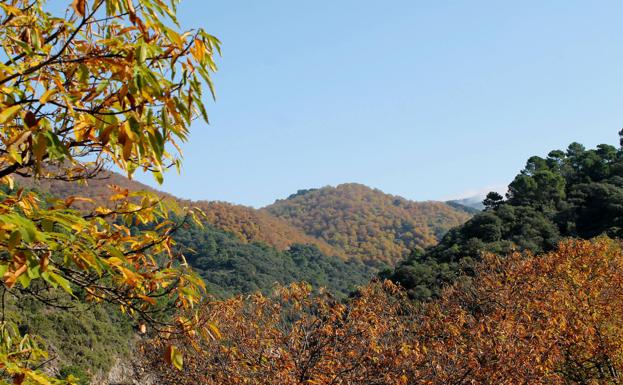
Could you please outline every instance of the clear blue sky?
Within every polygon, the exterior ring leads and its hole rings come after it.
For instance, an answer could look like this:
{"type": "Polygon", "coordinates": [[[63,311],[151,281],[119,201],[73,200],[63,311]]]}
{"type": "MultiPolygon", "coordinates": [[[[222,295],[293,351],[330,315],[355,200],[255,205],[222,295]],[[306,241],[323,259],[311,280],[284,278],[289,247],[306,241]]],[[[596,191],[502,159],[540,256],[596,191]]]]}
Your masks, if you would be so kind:
{"type": "MultiPolygon", "coordinates": [[[[185,198],[229,201],[259,207],[301,189],[357,181],[409,199],[424,200],[465,196],[479,190],[507,184],[530,155],[544,155],[575,140],[591,147],[599,143],[618,143],[617,131],[623,126],[623,2],[594,0],[524,1],[399,1],[335,0],[329,1],[183,0],[179,10],[184,27],[200,26],[223,40],[223,54],[216,77],[217,101],[209,104],[210,126],[197,121],[184,148],[184,166],[180,176],[170,171],[159,188],[185,198]]],[[[138,179],[156,185],[151,178],[142,176],[138,179]]]]}

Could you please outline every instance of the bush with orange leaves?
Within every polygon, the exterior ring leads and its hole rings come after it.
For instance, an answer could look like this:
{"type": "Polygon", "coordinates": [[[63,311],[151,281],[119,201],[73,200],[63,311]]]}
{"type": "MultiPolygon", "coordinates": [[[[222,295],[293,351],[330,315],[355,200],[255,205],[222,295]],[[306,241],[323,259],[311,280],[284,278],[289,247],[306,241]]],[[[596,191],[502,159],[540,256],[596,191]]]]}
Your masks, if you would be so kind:
{"type": "MultiPolygon", "coordinates": [[[[187,357],[184,372],[175,372],[165,365],[156,365],[162,384],[449,384],[620,384],[623,378],[623,253],[619,243],[606,239],[589,241],[572,240],[561,243],[556,251],[540,256],[513,254],[503,258],[491,254],[485,257],[473,280],[447,288],[437,302],[419,305],[409,303],[401,292],[389,283],[374,283],[364,288],[346,303],[336,302],[327,295],[313,296],[305,285],[296,285],[279,290],[275,298],[267,298],[259,294],[211,304],[206,310],[223,334],[187,357]]],[[[150,355],[157,358],[158,350],[153,350],[150,355]]]]}
{"type": "Polygon", "coordinates": [[[623,356],[623,254],[619,243],[605,239],[598,239],[591,241],[572,240],[561,243],[557,250],[540,256],[524,256],[518,253],[502,258],[490,255],[485,258],[472,285],[456,286],[446,291],[440,301],[429,305],[421,315],[423,322],[419,326],[419,343],[426,348],[426,365],[417,369],[417,379],[433,384],[622,384],[623,356]]]}
{"type": "MultiPolygon", "coordinates": [[[[156,362],[155,368],[159,376],[158,384],[272,384],[276,385],[295,384],[407,383],[407,377],[402,364],[408,361],[410,353],[407,343],[402,349],[399,342],[406,336],[408,324],[403,321],[412,308],[395,286],[389,282],[376,283],[363,288],[356,296],[346,303],[339,302],[326,293],[314,294],[307,284],[296,284],[277,290],[275,298],[256,294],[213,303],[206,308],[221,333],[212,343],[204,344],[193,354],[185,354],[184,370],[179,372],[156,362]]],[[[161,350],[150,345],[146,350],[149,361],[157,361],[161,350]]]]}

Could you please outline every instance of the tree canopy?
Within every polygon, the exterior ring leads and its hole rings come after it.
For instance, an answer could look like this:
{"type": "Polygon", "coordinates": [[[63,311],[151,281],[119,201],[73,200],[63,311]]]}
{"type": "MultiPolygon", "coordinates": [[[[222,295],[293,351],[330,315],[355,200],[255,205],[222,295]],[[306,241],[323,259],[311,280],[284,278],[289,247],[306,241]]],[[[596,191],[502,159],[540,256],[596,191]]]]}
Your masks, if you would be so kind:
{"type": "Polygon", "coordinates": [[[474,261],[478,261],[484,251],[503,255],[516,250],[527,250],[537,253],[552,250],[561,239],[571,237],[587,239],[603,234],[613,237],[623,237],[623,149],[604,144],[590,150],[577,143],[572,143],[566,151],[552,150],[545,159],[537,156],[529,158],[524,168],[509,185],[505,198],[494,192],[490,193],[484,201],[485,210],[462,225],[449,231],[438,244],[422,252],[415,252],[395,268],[393,272],[385,274],[406,288],[414,298],[427,299],[438,294],[440,287],[456,279],[462,274],[472,274],[474,261]]]}
{"type": "Polygon", "coordinates": [[[340,302],[325,294],[314,296],[306,285],[294,285],[280,289],[272,296],[257,294],[246,297],[240,296],[205,307],[221,331],[220,341],[206,341],[201,346],[201,353],[189,357],[187,372],[179,373],[163,364],[153,344],[144,347],[144,359],[151,364],[161,384],[382,384],[392,385],[421,384],[443,385],[454,384],[616,384],[620,382],[623,365],[622,343],[623,319],[620,309],[623,303],[623,254],[619,243],[603,238],[591,241],[573,240],[562,242],[556,250],[540,255],[516,252],[503,257],[487,253],[478,265],[473,281],[468,285],[458,282],[442,291],[437,301],[416,304],[404,299],[405,293],[389,281],[373,283],[361,289],[346,302],[340,302]]]}

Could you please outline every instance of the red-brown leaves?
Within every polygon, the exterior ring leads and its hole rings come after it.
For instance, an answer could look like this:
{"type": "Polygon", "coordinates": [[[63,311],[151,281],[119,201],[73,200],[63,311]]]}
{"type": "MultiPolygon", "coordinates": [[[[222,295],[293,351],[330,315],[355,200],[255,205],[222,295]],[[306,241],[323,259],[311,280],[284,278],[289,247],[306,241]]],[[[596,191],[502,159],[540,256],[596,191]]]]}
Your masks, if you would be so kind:
{"type": "Polygon", "coordinates": [[[280,290],[274,298],[257,294],[246,298],[240,297],[210,304],[205,310],[218,327],[220,338],[203,344],[200,351],[189,350],[183,372],[174,372],[162,366],[158,366],[162,384],[319,384],[382,383],[401,384],[406,382],[402,365],[408,358],[410,349],[401,349],[400,345],[406,338],[406,324],[400,323],[400,317],[409,306],[401,301],[401,296],[391,284],[373,284],[363,290],[347,304],[340,303],[327,295],[313,295],[306,285],[294,285],[280,290]]]}

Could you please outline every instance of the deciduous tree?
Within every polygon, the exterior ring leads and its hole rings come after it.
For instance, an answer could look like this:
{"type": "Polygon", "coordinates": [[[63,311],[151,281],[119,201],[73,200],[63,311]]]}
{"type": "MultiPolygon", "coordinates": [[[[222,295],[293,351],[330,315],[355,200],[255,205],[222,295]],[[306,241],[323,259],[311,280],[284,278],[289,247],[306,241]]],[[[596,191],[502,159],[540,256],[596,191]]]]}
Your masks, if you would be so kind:
{"type": "MultiPolygon", "coordinates": [[[[219,52],[219,41],[202,30],[180,31],[176,18],[176,1],[150,0],[75,0],[59,11],[42,0],[9,0],[0,3],[0,177],[4,186],[0,196],[0,271],[3,293],[19,297],[23,292],[49,302],[51,293],[58,288],[78,299],[112,302],[145,324],[167,332],[174,331],[170,323],[158,316],[158,309],[173,306],[187,313],[173,320],[179,330],[190,334],[200,319],[191,310],[202,297],[203,282],[176,260],[171,250],[171,234],[179,224],[169,219],[169,213],[175,208],[155,195],[112,187],[109,207],[95,207],[87,213],[72,208],[81,197],[46,202],[36,192],[13,189],[13,176],[79,181],[98,176],[99,171],[113,165],[131,176],[138,169],[150,172],[161,183],[164,170],[171,166],[179,166],[179,144],[187,139],[190,122],[198,116],[208,119],[203,100],[204,84],[213,92],[210,72],[216,70],[213,57],[219,52]],[[131,226],[153,224],[153,230],[136,232],[131,226]]],[[[3,314],[1,340],[0,371],[16,383],[47,383],[35,368],[33,349],[28,343],[15,344],[19,339],[3,314]]],[[[169,359],[179,367],[182,361],[174,348],[169,348],[169,359]]]]}

